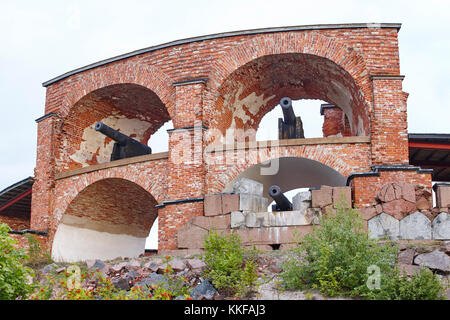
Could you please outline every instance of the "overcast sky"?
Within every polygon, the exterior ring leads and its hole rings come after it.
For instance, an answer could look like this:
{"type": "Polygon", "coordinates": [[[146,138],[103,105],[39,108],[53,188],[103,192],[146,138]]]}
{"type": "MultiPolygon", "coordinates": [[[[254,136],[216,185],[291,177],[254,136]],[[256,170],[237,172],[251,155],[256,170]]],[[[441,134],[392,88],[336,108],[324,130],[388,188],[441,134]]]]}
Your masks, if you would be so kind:
{"type": "MultiPolygon", "coordinates": [[[[449,85],[450,65],[449,59],[450,1],[349,1],[343,0],[335,1],[262,1],[229,0],[225,1],[110,1],[2,1],[0,5],[0,94],[1,99],[0,128],[0,190],[34,173],[36,146],[36,119],[44,114],[45,92],[42,82],[79,67],[101,60],[142,48],[190,37],[223,32],[268,27],[319,24],[380,22],[385,23],[402,23],[399,37],[401,73],[405,75],[404,90],[409,93],[408,106],[409,133],[450,133],[449,85]]],[[[305,129],[308,137],[320,131],[320,123],[312,129],[305,129]]],[[[314,117],[320,120],[319,111],[320,102],[312,102],[318,104],[314,117]]],[[[154,150],[158,150],[158,146],[151,145],[154,150]]]]}

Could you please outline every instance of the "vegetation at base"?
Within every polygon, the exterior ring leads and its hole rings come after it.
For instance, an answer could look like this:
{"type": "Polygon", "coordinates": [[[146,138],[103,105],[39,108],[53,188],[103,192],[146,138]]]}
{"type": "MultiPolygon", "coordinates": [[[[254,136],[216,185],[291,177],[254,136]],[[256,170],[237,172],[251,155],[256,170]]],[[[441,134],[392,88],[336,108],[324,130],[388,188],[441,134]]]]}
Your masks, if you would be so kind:
{"type": "MultiPolygon", "coordinates": [[[[54,272],[44,277],[43,282],[44,284],[29,297],[31,300],[47,300],[51,299],[62,300],[171,300],[180,296],[187,300],[192,299],[188,293],[188,288],[183,278],[173,277],[173,270],[169,265],[163,275],[168,282],[152,286],[141,285],[133,286],[129,291],[117,289],[109,278],[105,277],[100,271],[81,270],[80,275],[80,282],[73,281],[73,273],[66,271],[71,269],[69,265],[65,272],[58,273],[54,272]],[[89,282],[91,286],[84,286],[89,282]]],[[[70,265],[78,267],[74,264],[70,265]]]]}
{"type": "Polygon", "coordinates": [[[400,272],[396,267],[389,275],[382,276],[381,283],[381,288],[378,290],[373,290],[365,294],[367,299],[378,300],[446,300],[442,293],[443,293],[444,288],[437,275],[428,269],[422,268],[418,273],[414,273],[410,278],[405,272],[400,272]]]}
{"type": "Polygon", "coordinates": [[[292,251],[292,254],[283,265],[283,271],[280,276],[284,287],[291,290],[300,289],[317,289],[326,296],[346,296],[370,299],[441,299],[444,290],[436,275],[429,271],[424,270],[410,279],[404,274],[399,272],[397,268],[397,259],[398,249],[395,244],[387,240],[382,244],[375,240],[369,238],[368,232],[363,229],[363,221],[358,211],[340,204],[334,212],[330,212],[320,219],[320,225],[304,237],[292,251]],[[369,285],[379,273],[379,286],[369,285]],[[369,272],[373,269],[376,274],[369,272]]]}
{"type": "Polygon", "coordinates": [[[234,233],[227,235],[221,235],[216,231],[211,231],[204,241],[205,253],[203,259],[207,266],[204,272],[204,276],[209,280],[217,290],[223,294],[229,296],[233,295],[238,298],[245,298],[251,294],[255,288],[257,278],[256,269],[256,263],[251,252],[244,249],[242,245],[240,237],[234,233]]]}
{"type": "Polygon", "coordinates": [[[18,244],[17,240],[13,239],[9,234],[10,229],[8,225],[4,224],[0,224],[0,299],[3,300],[24,299],[33,291],[32,278],[35,275],[32,269],[23,265],[23,264],[28,258],[24,250],[14,247],[18,244]]]}

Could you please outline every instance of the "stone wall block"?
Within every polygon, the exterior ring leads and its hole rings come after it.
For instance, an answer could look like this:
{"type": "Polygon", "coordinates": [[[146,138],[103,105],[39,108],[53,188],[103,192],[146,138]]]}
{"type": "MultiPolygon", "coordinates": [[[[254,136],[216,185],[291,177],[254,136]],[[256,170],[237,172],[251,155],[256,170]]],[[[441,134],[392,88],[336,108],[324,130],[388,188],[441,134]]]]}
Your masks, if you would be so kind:
{"type": "Polygon", "coordinates": [[[219,194],[215,194],[211,195],[206,195],[204,198],[204,215],[206,216],[210,216],[221,215],[222,213],[222,196],[219,194]]]}
{"type": "Polygon", "coordinates": [[[416,212],[404,218],[400,222],[400,239],[409,239],[420,240],[431,239],[431,222],[426,216],[419,212],[416,212]]]}
{"type": "Polygon", "coordinates": [[[391,240],[397,240],[399,237],[399,221],[386,213],[382,213],[372,218],[368,222],[368,227],[370,238],[381,239],[387,238],[391,240]]]}
{"type": "Polygon", "coordinates": [[[305,213],[307,208],[311,207],[311,191],[305,191],[297,193],[293,198],[292,198],[293,210],[304,211],[305,213]]]}
{"type": "Polygon", "coordinates": [[[233,189],[234,193],[241,193],[255,195],[262,197],[263,195],[263,184],[259,182],[246,178],[242,178],[236,181],[235,181],[233,185],[233,189]]]}
{"type": "Polygon", "coordinates": [[[226,193],[222,194],[222,210],[221,210],[223,214],[227,214],[231,212],[239,210],[239,203],[240,199],[239,194],[229,194],[226,193]]]}
{"type": "Polygon", "coordinates": [[[446,240],[450,239],[450,215],[446,212],[442,212],[433,220],[432,225],[432,238],[438,240],[446,240]]]}
{"type": "Polygon", "coordinates": [[[312,207],[317,208],[325,207],[332,204],[332,188],[327,186],[322,186],[321,189],[317,190],[313,190],[311,191],[312,199],[312,207]]]}
{"type": "Polygon", "coordinates": [[[332,195],[333,207],[336,209],[337,205],[341,204],[346,208],[351,208],[352,206],[352,201],[351,188],[349,187],[333,187],[332,195]]]}

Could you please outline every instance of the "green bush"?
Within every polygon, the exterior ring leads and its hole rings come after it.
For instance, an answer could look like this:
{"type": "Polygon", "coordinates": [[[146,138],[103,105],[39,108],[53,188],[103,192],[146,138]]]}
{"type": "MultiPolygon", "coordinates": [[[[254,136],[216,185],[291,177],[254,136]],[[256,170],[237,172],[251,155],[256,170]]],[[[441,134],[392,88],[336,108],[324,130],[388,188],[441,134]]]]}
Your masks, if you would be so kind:
{"type": "Polygon", "coordinates": [[[204,272],[205,278],[209,279],[216,288],[225,295],[234,295],[237,297],[244,297],[249,295],[253,290],[257,279],[256,270],[256,264],[252,259],[246,256],[246,252],[243,248],[239,236],[234,233],[227,235],[219,235],[216,231],[212,231],[205,240],[205,253],[203,258],[208,267],[204,272]]]}
{"type": "Polygon", "coordinates": [[[51,259],[50,254],[44,252],[41,246],[39,241],[37,240],[35,235],[30,234],[26,234],[25,236],[28,242],[28,247],[27,254],[28,258],[26,264],[26,265],[35,269],[41,266],[49,264],[52,262],[51,259]]]}
{"type": "Polygon", "coordinates": [[[10,229],[8,225],[4,224],[0,224],[0,300],[6,300],[25,299],[27,296],[33,289],[30,279],[34,276],[32,269],[29,268],[23,265],[24,261],[28,258],[24,251],[25,250],[15,248],[17,241],[11,237],[8,233],[10,229]]]}
{"type": "Polygon", "coordinates": [[[368,234],[363,227],[363,221],[358,211],[339,204],[334,213],[330,212],[320,219],[320,224],[310,233],[306,235],[296,248],[292,250],[292,254],[282,266],[284,271],[280,275],[286,289],[304,289],[309,288],[318,289],[323,294],[329,296],[347,295],[352,296],[360,296],[370,291],[367,285],[369,275],[368,270],[370,266],[376,265],[381,273],[387,274],[393,267],[396,261],[397,248],[387,241],[384,245],[380,245],[374,240],[369,238],[368,234]]]}
{"type": "Polygon", "coordinates": [[[396,267],[390,274],[386,274],[381,277],[381,284],[379,290],[372,290],[365,295],[368,299],[379,300],[445,300],[444,294],[444,289],[438,277],[426,268],[422,268],[420,272],[413,274],[410,279],[404,272],[402,274],[396,267]]]}

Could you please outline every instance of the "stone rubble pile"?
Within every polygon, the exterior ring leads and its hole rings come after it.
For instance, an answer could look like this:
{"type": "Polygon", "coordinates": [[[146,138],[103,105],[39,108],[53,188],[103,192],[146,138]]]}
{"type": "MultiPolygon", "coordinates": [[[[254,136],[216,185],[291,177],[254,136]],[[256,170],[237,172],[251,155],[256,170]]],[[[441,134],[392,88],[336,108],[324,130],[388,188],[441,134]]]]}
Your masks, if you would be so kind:
{"type": "MultiPolygon", "coordinates": [[[[145,257],[128,260],[113,261],[89,260],[85,262],[89,270],[93,271],[98,270],[111,280],[114,286],[119,289],[129,291],[134,287],[140,286],[144,288],[159,286],[169,283],[165,275],[167,264],[161,257],[145,257]]],[[[424,243],[419,241],[400,241],[399,246],[398,263],[400,270],[411,276],[422,268],[427,268],[438,274],[438,276],[445,284],[449,285],[450,273],[450,241],[436,241],[424,243]]],[[[250,299],[268,299],[299,300],[308,299],[304,291],[286,291],[280,288],[278,284],[280,280],[279,275],[282,270],[282,263],[288,258],[289,250],[265,252],[259,253],[256,260],[259,287],[250,299]]],[[[202,278],[202,273],[206,265],[201,259],[191,255],[173,256],[170,264],[174,272],[173,277],[183,277],[190,288],[191,297],[195,300],[209,300],[228,299],[233,297],[226,297],[221,295],[208,280],[202,278]]],[[[67,268],[53,262],[41,269],[41,273],[62,272],[67,268]]],[[[89,282],[83,285],[87,288],[95,288],[96,282],[89,282]]],[[[316,291],[311,299],[326,299],[316,291]]],[[[450,286],[447,290],[447,299],[450,299],[450,286]]],[[[184,299],[184,297],[175,297],[175,299],[184,299]]],[[[338,299],[346,299],[344,296],[338,299]]]]}

